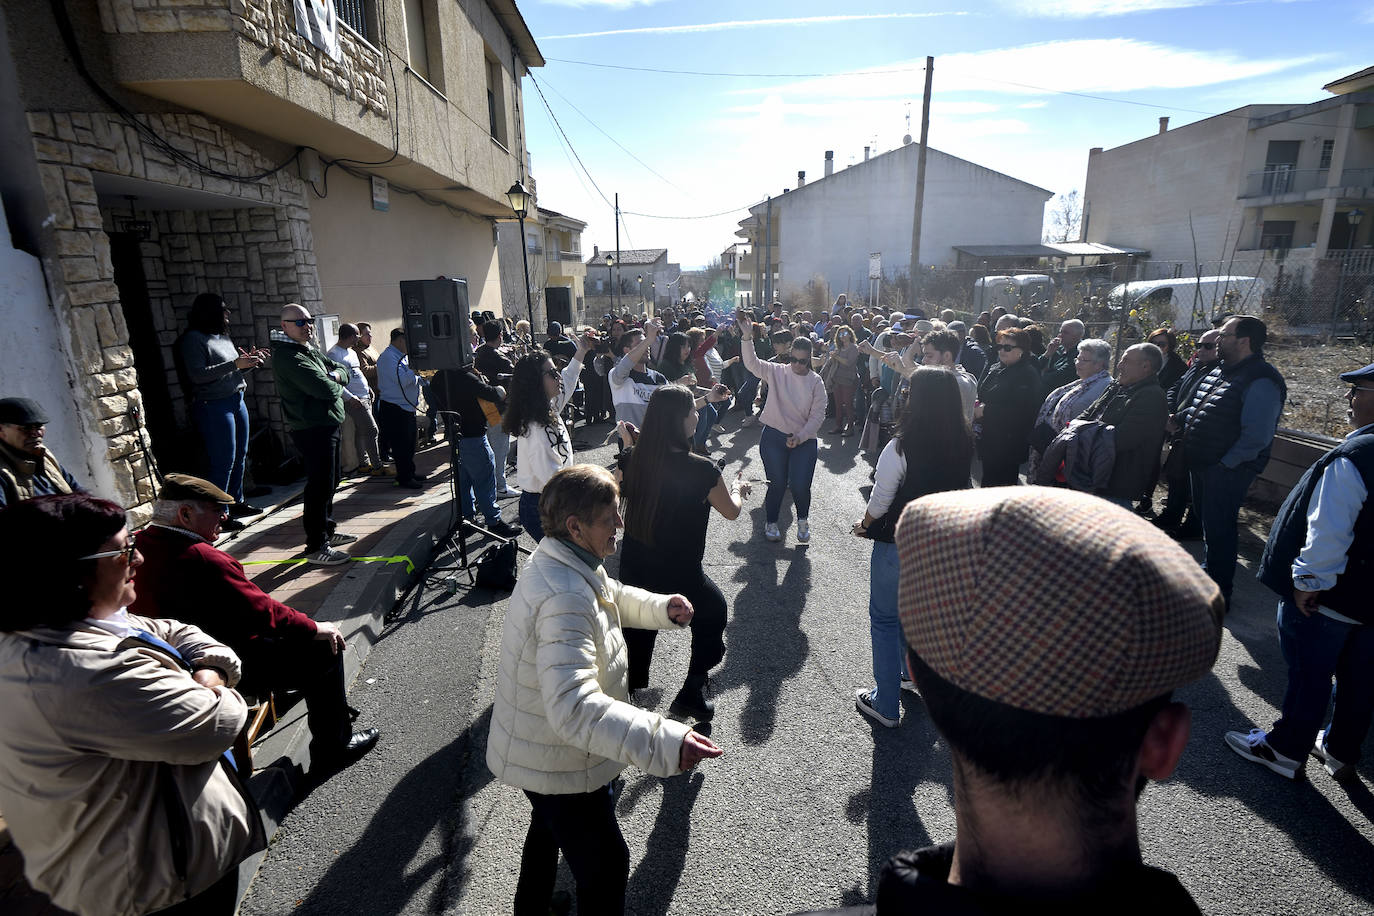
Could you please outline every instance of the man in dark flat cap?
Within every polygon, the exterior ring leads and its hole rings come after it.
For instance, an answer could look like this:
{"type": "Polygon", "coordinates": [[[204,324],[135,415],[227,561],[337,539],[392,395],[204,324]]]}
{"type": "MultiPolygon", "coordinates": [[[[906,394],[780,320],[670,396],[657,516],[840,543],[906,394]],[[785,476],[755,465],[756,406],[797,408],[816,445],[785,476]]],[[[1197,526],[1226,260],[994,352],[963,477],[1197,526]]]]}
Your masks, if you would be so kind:
{"type": "Polygon", "coordinates": [[[48,416],[36,401],[26,398],[0,398],[0,507],[37,496],[85,491],[43,443],[48,416]]]}
{"type": "Polygon", "coordinates": [[[1225,733],[1225,742],[1237,754],[1291,779],[1302,771],[1310,748],[1329,775],[1339,780],[1352,778],[1374,714],[1374,553],[1374,501],[1369,498],[1374,485],[1374,364],[1339,376],[1351,386],[1347,394],[1349,419],[1353,432],[1313,464],[1290,493],[1277,514],[1259,565],[1258,578],[1279,595],[1278,624],[1280,647],[1290,670],[1280,718],[1267,733],[1262,729],[1225,733]],[[1333,676],[1338,687],[1330,723],[1320,729],[1331,697],[1333,676]]]}
{"type": "Polygon", "coordinates": [[[1178,545],[1135,514],[1086,493],[1025,486],[930,495],[908,505],[898,526],[899,612],[909,648],[908,663],[931,718],[952,756],[956,827],[955,842],[900,854],[883,866],[878,885],[876,913],[988,914],[1136,912],[1146,900],[1152,912],[1177,914],[1201,912],[1174,875],[1142,864],[1135,805],[1147,781],[1169,777],[1189,740],[1190,711],[1171,692],[1208,674],[1219,650],[1223,602],[1218,587],[1178,545]]]}
{"type": "Polygon", "coordinates": [[[318,621],[276,600],[248,580],[239,561],[212,545],[233,498],[210,482],[184,474],[169,474],[155,505],[151,523],[138,534],[136,544],[145,561],[138,572],[138,595],[130,611],[141,616],[174,618],[198,626],[235,650],[244,665],[239,689],[248,694],[294,688],[304,695],[312,739],[310,750],[312,773],[321,774],[352,762],[372,748],[379,738],[375,727],[353,733],[344,679],[343,654],[346,642],[336,624],[318,621]]]}

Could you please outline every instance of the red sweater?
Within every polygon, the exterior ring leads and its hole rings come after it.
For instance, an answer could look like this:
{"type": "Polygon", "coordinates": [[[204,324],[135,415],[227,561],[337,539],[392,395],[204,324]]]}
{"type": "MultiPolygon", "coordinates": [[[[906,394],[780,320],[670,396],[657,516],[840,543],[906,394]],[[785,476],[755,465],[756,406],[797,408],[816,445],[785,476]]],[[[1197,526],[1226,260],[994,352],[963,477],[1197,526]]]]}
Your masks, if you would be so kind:
{"type": "Polygon", "coordinates": [[[256,638],[313,638],[318,628],[310,617],[276,600],[246,578],[242,565],[231,556],[208,543],[171,529],[149,526],[138,533],[136,543],[145,560],[135,575],[136,600],[128,611],[141,616],[171,618],[198,626],[241,654],[256,638]]]}

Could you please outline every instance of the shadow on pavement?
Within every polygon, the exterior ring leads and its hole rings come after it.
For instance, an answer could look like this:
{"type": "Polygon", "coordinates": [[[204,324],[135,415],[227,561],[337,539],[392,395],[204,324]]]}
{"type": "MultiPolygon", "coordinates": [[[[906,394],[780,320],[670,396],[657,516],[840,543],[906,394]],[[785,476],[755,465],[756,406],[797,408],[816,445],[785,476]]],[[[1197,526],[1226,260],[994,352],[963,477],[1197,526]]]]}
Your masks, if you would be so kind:
{"type": "Polygon", "coordinates": [[[746,744],[759,745],[769,741],[775,729],[782,683],[800,671],[810,653],[809,639],[799,626],[811,585],[811,563],[804,549],[762,541],[763,509],[759,507],[750,512],[755,538],[730,545],[730,552],[746,560],[734,573],[733,579],[744,584],[735,599],[727,635],[728,645],[723,667],[712,677],[718,694],[735,687],[745,687],[748,693],[740,718],[740,736],[746,744]],[[749,560],[760,551],[756,540],[777,554],[764,559],[749,560]],[[779,563],[786,564],[780,582],[778,578],[779,563]]]}
{"type": "Polygon", "coordinates": [[[627,889],[627,908],[639,916],[666,916],[672,905],[675,893],[686,865],[690,840],[690,814],[705,783],[705,776],[698,771],[663,781],[664,791],[659,813],[646,842],[647,853],[632,873],[627,889]]]}
{"type": "Polygon", "coordinates": [[[476,829],[464,823],[463,799],[480,791],[493,778],[483,762],[491,709],[489,705],[464,732],[443,748],[416,764],[381,803],[359,839],[341,853],[292,913],[328,916],[351,912],[379,916],[402,912],[421,887],[447,868],[448,874],[436,886],[434,897],[423,907],[430,912],[444,912],[449,898],[466,880],[466,860],[476,842],[476,829]],[[426,861],[416,861],[417,854],[436,826],[443,833],[439,850],[426,861]]]}

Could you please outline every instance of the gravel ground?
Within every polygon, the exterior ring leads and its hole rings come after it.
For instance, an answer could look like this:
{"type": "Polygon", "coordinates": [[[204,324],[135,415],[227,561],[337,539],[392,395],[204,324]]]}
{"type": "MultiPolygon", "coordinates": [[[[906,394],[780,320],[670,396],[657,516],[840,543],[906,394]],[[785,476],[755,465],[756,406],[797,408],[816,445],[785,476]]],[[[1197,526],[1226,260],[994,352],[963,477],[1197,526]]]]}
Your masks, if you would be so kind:
{"type": "Polygon", "coordinates": [[[1280,423],[1282,427],[1339,438],[1351,432],[1346,417],[1348,384],[1339,380],[1338,375],[1374,362],[1370,347],[1351,344],[1315,345],[1305,346],[1277,344],[1266,347],[1267,358],[1283,373],[1288,389],[1288,397],[1280,423]]]}

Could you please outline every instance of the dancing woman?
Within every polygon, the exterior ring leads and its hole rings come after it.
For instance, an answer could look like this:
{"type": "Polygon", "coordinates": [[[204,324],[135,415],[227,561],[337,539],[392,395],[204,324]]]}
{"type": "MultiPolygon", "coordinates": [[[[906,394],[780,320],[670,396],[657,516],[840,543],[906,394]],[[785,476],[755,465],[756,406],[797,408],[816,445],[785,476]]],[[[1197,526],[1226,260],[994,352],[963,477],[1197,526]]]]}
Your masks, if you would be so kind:
{"type": "Polygon", "coordinates": [[[516,484],[520,490],[519,517],[522,527],[538,542],[544,537],[539,508],[540,496],[545,484],[558,471],[573,465],[572,441],[560,415],[576,389],[584,358],[595,340],[589,333],[579,338],[575,355],[560,374],[548,353],[541,351],[522,357],[515,365],[502,424],[503,430],[517,439],[516,484]]]}
{"type": "MultiPolygon", "coordinates": [[[[653,591],[685,595],[693,607],[691,654],[685,681],[669,709],[670,714],[707,721],[714,715],[714,703],[706,697],[707,672],[723,659],[727,608],[725,597],[703,569],[707,527],[712,507],[729,521],[738,517],[751,486],[738,477],[728,486],[715,463],[691,452],[691,440],[699,418],[693,394],[684,386],[668,385],[656,389],[649,400],[643,428],[633,448],[621,457],[622,494],[625,501],[625,534],[621,556],[620,581],[653,591]]],[[[625,629],[629,659],[629,685],[632,690],[647,686],[656,630],[625,629]]]]}

